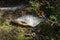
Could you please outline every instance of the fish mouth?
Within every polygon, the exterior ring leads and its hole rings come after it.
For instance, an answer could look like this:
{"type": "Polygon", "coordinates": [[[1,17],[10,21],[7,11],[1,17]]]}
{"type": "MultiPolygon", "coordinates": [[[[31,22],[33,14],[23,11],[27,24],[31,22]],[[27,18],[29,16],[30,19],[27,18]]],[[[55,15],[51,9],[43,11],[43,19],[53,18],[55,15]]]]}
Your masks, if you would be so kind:
{"type": "Polygon", "coordinates": [[[19,21],[23,24],[27,24],[27,23],[23,21],[19,21]]]}

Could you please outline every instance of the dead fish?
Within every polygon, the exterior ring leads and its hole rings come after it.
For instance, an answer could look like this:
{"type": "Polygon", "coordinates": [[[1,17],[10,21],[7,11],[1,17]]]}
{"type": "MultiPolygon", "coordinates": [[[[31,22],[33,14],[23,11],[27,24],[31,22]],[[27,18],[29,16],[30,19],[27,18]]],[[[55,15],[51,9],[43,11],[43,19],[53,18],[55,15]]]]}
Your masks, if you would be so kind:
{"type": "Polygon", "coordinates": [[[27,5],[24,4],[22,5],[11,7],[0,7],[0,10],[5,11],[14,11],[20,9],[21,9],[27,6],[27,5]]]}
{"type": "Polygon", "coordinates": [[[24,25],[28,25],[32,27],[33,27],[37,26],[40,22],[44,22],[46,20],[43,18],[39,18],[32,15],[27,15],[20,17],[14,20],[19,24],[24,25]]]}

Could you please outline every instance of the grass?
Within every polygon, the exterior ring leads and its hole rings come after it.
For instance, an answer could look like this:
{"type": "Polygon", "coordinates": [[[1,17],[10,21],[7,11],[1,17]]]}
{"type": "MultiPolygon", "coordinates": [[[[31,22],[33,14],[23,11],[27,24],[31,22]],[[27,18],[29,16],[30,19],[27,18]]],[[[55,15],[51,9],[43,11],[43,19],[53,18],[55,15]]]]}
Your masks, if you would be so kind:
{"type": "MultiPolygon", "coordinates": [[[[5,12],[0,12],[1,15],[0,15],[0,40],[33,40],[33,38],[32,37],[27,37],[25,35],[27,32],[30,32],[31,29],[30,28],[24,27],[23,26],[16,26],[16,25],[12,25],[10,24],[10,20],[7,19],[7,17],[9,17],[12,16],[12,17],[11,17],[12,19],[15,18],[15,16],[21,15],[20,14],[18,14],[19,12],[16,13],[15,12],[12,13],[12,12],[7,12],[5,13],[5,12]],[[13,16],[14,16],[14,17],[13,16]],[[12,17],[13,17],[13,18],[12,17]]],[[[57,26],[55,28],[54,26],[51,26],[46,24],[46,25],[42,24],[41,28],[42,28],[42,31],[41,31],[42,33],[39,34],[40,35],[42,34],[44,37],[47,36],[48,37],[49,35],[50,39],[49,40],[60,40],[60,27],[57,26]],[[54,39],[55,38],[55,39],[54,39]]]]}
{"type": "Polygon", "coordinates": [[[31,38],[25,37],[25,36],[27,29],[28,28],[17,26],[9,26],[4,23],[2,24],[0,24],[0,40],[29,40],[31,38]]]}

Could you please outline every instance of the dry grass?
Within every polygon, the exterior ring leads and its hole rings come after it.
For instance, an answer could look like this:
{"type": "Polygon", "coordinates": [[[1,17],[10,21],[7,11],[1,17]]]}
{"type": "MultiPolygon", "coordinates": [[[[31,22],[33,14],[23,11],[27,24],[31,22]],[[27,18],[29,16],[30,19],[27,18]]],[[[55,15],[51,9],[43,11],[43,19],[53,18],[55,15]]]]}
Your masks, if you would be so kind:
{"type": "Polygon", "coordinates": [[[18,26],[14,26],[10,25],[10,26],[5,24],[5,23],[1,24],[0,25],[0,40],[28,40],[32,37],[29,38],[25,37],[25,35],[28,30],[28,28],[18,26]]]}

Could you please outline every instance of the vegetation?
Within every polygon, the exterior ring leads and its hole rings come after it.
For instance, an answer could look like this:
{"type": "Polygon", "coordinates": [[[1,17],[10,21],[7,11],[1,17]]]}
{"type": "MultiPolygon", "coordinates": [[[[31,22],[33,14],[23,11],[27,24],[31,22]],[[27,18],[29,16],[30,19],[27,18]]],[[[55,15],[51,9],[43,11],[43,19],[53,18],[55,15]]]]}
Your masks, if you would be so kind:
{"type": "MultiPolygon", "coordinates": [[[[56,1],[51,1],[52,0],[46,1],[46,0],[43,1],[43,0],[40,1],[40,0],[25,0],[26,3],[27,3],[26,5],[29,5],[25,8],[20,10],[16,10],[16,11],[0,11],[0,40],[34,40],[35,39],[35,40],[60,40],[60,12],[59,12],[56,10],[56,6],[57,4],[56,4],[56,1]],[[40,27],[36,31],[33,30],[33,28],[29,27],[28,25],[26,28],[25,26],[21,26],[22,25],[14,24],[14,23],[11,23],[11,20],[13,20],[19,17],[20,16],[25,13],[27,14],[27,13],[29,14],[29,13],[33,15],[37,15],[38,17],[41,17],[41,15],[42,15],[43,18],[43,15],[44,15],[44,17],[46,17],[48,19],[48,21],[46,21],[46,23],[44,22],[44,23],[41,23],[38,25],[40,27]],[[36,35],[28,36],[26,34],[28,33],[31,33],[32,34],[32,33],[36,33],[36,35]],[[42,14],[40,14],[40,11],[42,11],[42,14]],[[34,31],[32,32],[32,31],[34,31]]],[[[24,0],[22,2],[24,2],[24,0]]],[[[1,3],[0,4],[3,5],[1,3]]],[[[13,0],[12,0],[13,1],[13,0]]],[[[13,2],[12,3],[13,3],[13,2]]],[[[20,3],[20,2],[19,3],[20,3]]],[[[22,4],[22,3],[21,4],[22,4]]],[[[19,5],[20,5],[20,4],[19,5]]]]}

